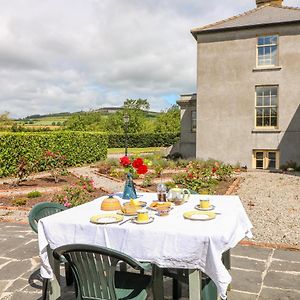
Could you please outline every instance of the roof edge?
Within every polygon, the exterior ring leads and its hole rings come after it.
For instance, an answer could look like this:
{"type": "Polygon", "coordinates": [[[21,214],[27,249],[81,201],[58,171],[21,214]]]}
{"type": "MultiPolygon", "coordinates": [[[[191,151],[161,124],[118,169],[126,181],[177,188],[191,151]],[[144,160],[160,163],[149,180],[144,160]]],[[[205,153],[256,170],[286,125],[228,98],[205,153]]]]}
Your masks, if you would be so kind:
{"type": "Polygon", "coordinates": [[[247,25],[230,27],[213,29],[209,29],[201,31],[200,31],[196,33],[191,32],[195,39],[196,41],[197,39],[197,35],[205,34],[209,33],[224,32],[237,30],[242,30],[254,28],[265,27],[271,27],[275,25],[282,25],[295,24],[300,23],[300,18],[299,20],[287,21],[282,22],[266,23],[257,24],[251,25],[247,25]]]}
{"type": "MultiPolygon", "coordinates": [[[[278,5],[270,4],[272,3],[267,3],[267,4],[260,6],[242,13],[214,23],[209,24],[204,26],[193,28],[190,31],[193,36],[197,41],[197,35],[202,33],[222,31],[227,31],[232,30],[237,28],[241,29],[245,29],[250,28],[269,25],[278,24],[282,24],[289,23],[298,22],[298,20],[284,22],[268,23],[256,24],[252,25],[236,26],[224,28],[217,28],[209,29],[209,27],[215,26],[238,18],[241,17],[245,16],[262,9],[266,7],[270,6],[278,8],[278,5]]],[[[300,10],[300,8],[298,7],[281,6],[279,7],[285,9],[300,10]]]]}

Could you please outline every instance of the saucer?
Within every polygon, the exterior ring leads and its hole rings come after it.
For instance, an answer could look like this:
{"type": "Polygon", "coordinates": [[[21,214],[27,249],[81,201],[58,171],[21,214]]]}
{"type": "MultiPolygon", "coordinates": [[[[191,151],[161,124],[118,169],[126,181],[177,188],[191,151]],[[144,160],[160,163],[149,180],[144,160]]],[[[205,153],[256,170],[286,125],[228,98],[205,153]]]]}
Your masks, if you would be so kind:
{"type": "Polygon", "coordinates": [[[188,211],[183,214],[184,218],[187,219],[195,221],[206,221],[214,219],[216,216],[217,215],[213,212],[209,211],[206,212],[202,211],[188,211]]]}
{"type": "Polygon", "coordinates": [[[114,214],[102,214],[100,215],[95,215],[90,218],[90,222],[97,224],[106,224],[117,223],[123,220],[124,217],[120,215],[114,214]]]}
{"type": "Polygon", "coordinates": [[[134,223],[139,224],[148,224],[153,222],[154,221],[154,217],[149,217],[149,220],[145,221],[138,221],[137,218],[138,217],[132,219],[133,224],[134,223]]]}
{"type": "Polygon", "coordinates": [[[201,207],[199,204],[195,206],[195,209],[202,211],[210,211],[215,209],[215,206],[214,205],[210,205],[210,207],[206,208],[201,208],[201,207]]]}

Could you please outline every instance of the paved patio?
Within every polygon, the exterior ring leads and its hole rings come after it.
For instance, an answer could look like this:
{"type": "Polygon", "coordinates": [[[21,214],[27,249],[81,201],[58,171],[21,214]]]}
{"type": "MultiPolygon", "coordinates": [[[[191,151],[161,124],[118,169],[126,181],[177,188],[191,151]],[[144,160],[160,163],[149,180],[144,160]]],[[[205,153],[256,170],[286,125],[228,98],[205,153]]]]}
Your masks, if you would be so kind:
{"type": "MultiPolygon", "coordinates": [[[[270,249],[266,249],[255,247],[237,246],[232,252],[232,268],[231,273],[233,277],[232,287],[228,299],[233,300],[300,300],[300,251],[289,251],[270,249]]],[[[28,225],[23,225],[10,223],[0,222],[0,299],[11,300],[33,300],[40,299],[41,295],[41,282],[39,279],[39,260],[38,253],[37,236],[33,233],[28,225]]],[[[64,290],[63,300],[74,299],[73,292],[70,288],[64,290]]],[[[169,281],[165,284],[167,299],[172,299],[171,292],[171,282],[169,281]]],[[[182,299],[187,299],[188,287],[184,287],[182,299]]]]}

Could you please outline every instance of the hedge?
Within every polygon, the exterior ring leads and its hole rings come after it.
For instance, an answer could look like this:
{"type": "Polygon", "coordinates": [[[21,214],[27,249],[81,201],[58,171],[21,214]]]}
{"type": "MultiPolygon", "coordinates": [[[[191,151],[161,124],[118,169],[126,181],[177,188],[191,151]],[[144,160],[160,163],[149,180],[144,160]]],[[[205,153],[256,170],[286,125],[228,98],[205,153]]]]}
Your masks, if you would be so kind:
{"type": "MultiPolygon", "coordinates": [[[[177,133],[142,133],[128,134],[128,147],[138,148],[151,147],[165,147],[170,146],[176,143],[179,140],[180,134],[179,132],[177,133]]],[[[124,147],[125,143],[125,134],[109,134],[109,138],[108,147],[113,148],[120,148],[124,147]]]]}
{"type": "Polygon", "coordinates": [[[16,174],[17,166],[21,157],[25,157],[27,161],[32,162],[38,161],[38,170],[42,172],[45,168],[42,162],[42,156],[46,149],[55,152],[59,152],[66,157],[66,166],[75,166],[93,162],[105,159],[107,155],[107,135],[101,133],[85,132],[50,132],[48,133],[0,133],[0,177],[16,174]]]}

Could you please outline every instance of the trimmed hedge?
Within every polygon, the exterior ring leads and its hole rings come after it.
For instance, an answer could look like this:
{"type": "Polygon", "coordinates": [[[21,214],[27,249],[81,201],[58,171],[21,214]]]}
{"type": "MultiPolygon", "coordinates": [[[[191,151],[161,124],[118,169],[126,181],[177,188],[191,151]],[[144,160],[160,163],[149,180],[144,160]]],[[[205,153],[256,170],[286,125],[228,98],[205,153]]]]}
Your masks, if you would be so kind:
{"type": "Polygon", "coordinates": [[[38,167],[39,171],[43,171],[45,168],[42,157],[45,150],[49,150],[55,152],[59,151],[62,155],[66,156],[66,162],[67,166],[75,166],[93,162],[105,159],[107,155],[107,144],[108,138],[106,134],[89,132],[52,132],[48,133],[0,133],[0,177],[2,177],[15,174],[17,170],[17,165],[21,157],[25,157],[28,162],[36,162],[38,159],[38,167]]]}
{"type": "MultiPolygon", "coordinates": [[[[142,133],[128,134],[128,147],[138,148],[151,147],[165,147],[170,146],[174,144],[178,141],[180,137],[180,132],[176,133],[142,133]]],[[[120,148],[124,147],[125,143],[125,134],[109,134],[109,140],[108,144],[110,148],[120,148]]]]}

